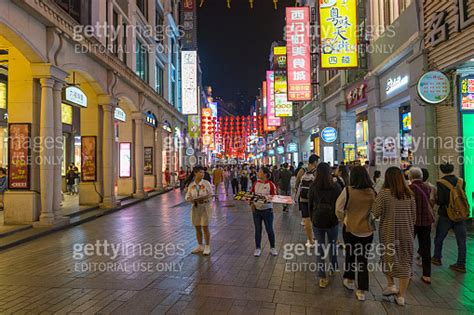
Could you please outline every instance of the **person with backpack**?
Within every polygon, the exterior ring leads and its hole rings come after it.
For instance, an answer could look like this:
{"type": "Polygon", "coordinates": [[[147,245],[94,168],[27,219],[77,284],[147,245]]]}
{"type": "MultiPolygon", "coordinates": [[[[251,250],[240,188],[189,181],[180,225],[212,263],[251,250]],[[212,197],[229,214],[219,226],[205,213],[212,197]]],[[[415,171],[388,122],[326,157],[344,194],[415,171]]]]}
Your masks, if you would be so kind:
{"type": "Polygon", "coordinates": [[[373,204],[377,195],[373,187],[373,183],[365,167],[361,166],[357,166],[351,171],[350,180],[346,181],[346,185],[336,202],[336,214],[339,220],[343,222],[343,237],[345,245],[345,261],[343,279],[343,286],[352,291],[355,290],[355,281],[357,272],[357,287],[356,296],[359,301],[365,301],[365,291],[369,291],[369,282],[368,259],[375,229],[370,212],[373,204]]]}
{"type": "Polygon", "coordinates": [[[440,165],[440,169],[444,176],[437,183],[437,203],[439,207],[438,213],[439,217],[436,229],[434,256],[431,261],[434,265],[442,265],[442,249],[444,240],[447,235],[449,230],[453,230],[456,238],[458,250],[457,263],[450,265],[450,269],[462,273],[466,272],[465,263],[466,265],[466,239],[467,235],[466,226],[466,222],[469,212],[469,205],[467,201],[465,190],[465,182],[460,178],[454,175],[454,165],[447,163],[440,165]]]}
{"type": "Polygon", "coordinates": [[[309,207],[308,203],[310,198],[308,197],[310,188],[315,179],[316,175],[316,171],[319,160],[319,156],[314,154],[309,157],[308,166],[307,168],[303,168],[298,172],[295,185],[297,188],[296,200],[298,201],[302,217],[302,222],[307,238],[306,247],[314,248],[315,244],[314,239],[312,226],[310,218],[309,207]]]}
{"type": "Polygon", "coordinates": [[[333,181],[331,167],[326,163],[320,163],[317,167],[316,175],[315,179],[310,188],[308,199],[309,210],[314,232],[315,238],[317,242],[316,246],[317,250],[317,265],[319,280],[319,288],[326,288],[329,282],[328,277],[328,273],[334,273],[337,269],[337,245],[336,245],[338,230],[338,219],[335,213],[335,205],[342,189],[339,184],[333,181]],[[328,264],[324,261],[325,257],[325,253],[329,253],[330,264],[328,264]],[[325,251],[321,251],[324,245],[325,251]]]}
{"type": "Polygon", "coordinates": [[[434,221],[434,217],[431,202],[430,203],[431,188],[427,184],[423,182],[423,173],[421,169],[417,167],[412,167],[409,172],[409,178],[411,183],[410,188],[413,192],[415,196],[416,206],[416,220],[414,228],[414,234],[418,239],[419,248],[418,253],[422,261],[423,274],[421,278],[422,281],[427,284],[431,284],[431,228],[434,221]]]}

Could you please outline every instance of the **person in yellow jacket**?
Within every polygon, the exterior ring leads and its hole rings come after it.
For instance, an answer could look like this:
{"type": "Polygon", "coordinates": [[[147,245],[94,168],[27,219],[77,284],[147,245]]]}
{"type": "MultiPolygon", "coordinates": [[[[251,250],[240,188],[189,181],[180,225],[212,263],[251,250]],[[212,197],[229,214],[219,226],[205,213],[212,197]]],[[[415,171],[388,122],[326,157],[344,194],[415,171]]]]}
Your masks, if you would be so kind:
{"type": "Polygon", "coordinates": [[[223,172],[222,168],[219,165],[214,169],[213,174],[213,183],[215,187],[216,196],[216,200],[218,200],[219,190],[219,185],[222,183],[223,179],[223,172]]]}

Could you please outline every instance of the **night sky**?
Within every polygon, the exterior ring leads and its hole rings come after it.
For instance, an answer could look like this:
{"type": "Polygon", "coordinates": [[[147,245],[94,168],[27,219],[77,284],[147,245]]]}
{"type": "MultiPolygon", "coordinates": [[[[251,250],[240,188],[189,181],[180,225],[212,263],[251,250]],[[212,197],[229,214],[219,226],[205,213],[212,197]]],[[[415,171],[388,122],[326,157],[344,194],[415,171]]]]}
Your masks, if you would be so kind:
{"type": "Polygon", "coordinates": [[[199,52],[203,74],[203,85],[212,85],[214,96],[220,96],[226,101],[232,101],[238,92],[242,92],[250,100],[254,100],[262,81],[265,81],[265,72],[269,65],[269,57],[271,42],[283,40],[283,30],[285,23],[285,7],[294,5],[296,0],[278,0],[278,10],[274,10],[273,0],[254,0],[254,8],[250,9],[248,0],[232,0],[231,9],[227,9],[227,0],[205,0],[204,6],[198,9],[198,40],[199,52]]]}

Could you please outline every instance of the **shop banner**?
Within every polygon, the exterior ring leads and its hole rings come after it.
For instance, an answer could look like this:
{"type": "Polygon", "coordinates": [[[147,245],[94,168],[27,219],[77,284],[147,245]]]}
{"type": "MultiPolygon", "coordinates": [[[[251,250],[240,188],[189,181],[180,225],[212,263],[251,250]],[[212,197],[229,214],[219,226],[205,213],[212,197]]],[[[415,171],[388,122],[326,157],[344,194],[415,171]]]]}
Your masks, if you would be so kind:
{"type": "Polygon", "coordinates": [[[95,182],[97,179],[97,151],[96,136],[81,136],[81,176],[82,176],[81,180],[84,182],[95,182]]]}
{"type": "Polygon", "coordinates": [[[460,94],[461,110],[466,111],[470,111],[474,110],[474,75],[468,75],[468,76],[461,78],[459,83],[460,85],[460,94]]]}
{"type": "Polygon", "coordinates": [[[197,70],[197,51],[181,51],[181,59],[182,101],[182,113],[185,115],[193,115],[198,114],[198,93],[197,70]]]}
{"type": "Polygon", "coordinates": [[[275,78],[274,71],[267,71],[266,75],[267,81],[266,79],[267,85],[266,91],[267,93],[267,120],[268,126],[280,126],[281,124],[281,119],[275,116],[275,105],[274,84],[274,80],[275,78]]]}
{"type": "Polygon", "coordinates": [[[293,115],[293,104],[287,100],[287,94],[275,94],[275,116],[278,117],[292,117],[293,115]]]}
{"type": "Polygon", "coordinates": [[[9,140],[8,144],[9,148],[8,187],[10,189],[30,189],[30,162],[30,137],[31,125],[28,123],[13,123],[9,125],[9,140]]]}
{"type": "Polygon", "coordinates": [[[422,75],[418,82],[417,86],[417,90],[419,95],[421,99],[427,103],[432,104],[437,104],[441,103],[447,99],[450,94],[450,81],[448,77],[443,73],[439,71],[431,71],[422,75]]]}
{"type": "Polygon", "coordinates": [[[309,101],[312,99],[311,68],[310,41],[309,7],[286,7],[286,19],[287,23],[286,28],[287,54],[288,88],[288,100],[293,101],[309,101]]]}
{"type": "Polygon", "coordinates": [[[287,67],[287,53],[286,46],[275,46],[273,49],[274,62],[273,63],[273,69],[274,69],[278,71],[285,71],[286,73],[287,67]]]}
{"type": "Polygon", "coordinates": [[[332,0],[330,1],[319,1],[320,36],[321,69],[353,68],[358,67],[357,19],[357,0],[332,0]]]}
{"type": "Polygon", "coordinates": [[[153,175],[153,147],[144,147],[144,175],[153,175]]]}
{"type": "Polygon", "coordinates": [[[199,138],[200,132],[200,122],[199,115],[189,115],[188,118],[188,136],[193,139],[195,139],[199,138]]]}

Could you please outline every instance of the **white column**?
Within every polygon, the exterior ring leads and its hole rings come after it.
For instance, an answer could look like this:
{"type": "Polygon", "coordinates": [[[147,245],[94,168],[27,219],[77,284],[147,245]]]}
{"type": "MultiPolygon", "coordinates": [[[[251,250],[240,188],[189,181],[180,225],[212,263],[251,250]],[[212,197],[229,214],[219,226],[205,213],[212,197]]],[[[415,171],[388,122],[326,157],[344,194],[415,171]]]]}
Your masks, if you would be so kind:
{"type": "Polygon", "coordinates": [[[53,88],[55,81],[51,78],[41,78],[40,80],[42,93],[41,97],[40,114],[40,131],[41,149],[39,154],[40,158],[40,188],[41,192],[40,196],[41,202],[41,211],[39,225],[53,225],[55,220],[53,209],[53,193],[54,189],[51,189],[51,185],[54,184],[54,168],[51,162],[54,157],[54,141],[53,141],[55,132],[53,103],[54,105],[53,88]]]}
{"type": "Polygon", "coordinates": [[[159,189],[163,189],[163,135],[163,131],[161,127],[161,125],[159,125],[155,130],[155,158],[156,188],[159,189]]]}
{"type": "Polygon", "coordinates": [[[140,111],[132,113],[132,118],[134,122],[135,130],[134,136],[135,152],[134,156],[135,160],[135,179],[136,183],[134,197],[137,198],[142,198],[146,197],[144,189],[144,152],[143,129],[144,125],[143,115],[140,111]]]}
{"type": "Polygon", "coordinates": [[[61,204],[63,196],[62,195],[62,168],[64,156],[63,147],[62,113],[61,106],[62,98],[61,91],[62,93],[63,84],[62,82],[56,81],[53,88],[54,98],[53,113],[54,111],[54,125],[55,143],[54,154],[55,160],[54,167],[53,204],[54,216],[56,220],[60,220],[66,218],[63,216],[61,204]]]}
{"type": "Polygon", "coordinates": [[[113,154],[114,150],[115,137],[114,130],[114,112],[118,102],[116,98],[105,95],[99,97],[99,104],[101,105],[103,112],[103,128],[102,141],[103,167],[102,165],[103,173],[103,199],[101,205],[100,203],[101,208],[113,208],[117,206],[117,203],[114,186],[114,179],[115,159],[113,154]]]}
{"type": "Polygon", "coordinates": [[[174,167],[175,163],[175,155],[176,151],[175,144],[175,126],[173,123],[172,130],[172,131],[169,136],[170,137],[169,142],[169,153],[170,151],[168,165],[171,176],[171,181],[170,185],[174,188],[176,184],[175,180],[175,176],[172,175],[175,171],[174,167]]]}

